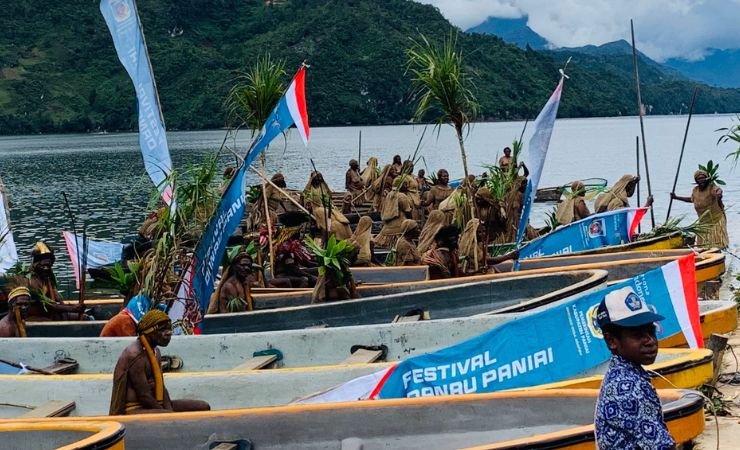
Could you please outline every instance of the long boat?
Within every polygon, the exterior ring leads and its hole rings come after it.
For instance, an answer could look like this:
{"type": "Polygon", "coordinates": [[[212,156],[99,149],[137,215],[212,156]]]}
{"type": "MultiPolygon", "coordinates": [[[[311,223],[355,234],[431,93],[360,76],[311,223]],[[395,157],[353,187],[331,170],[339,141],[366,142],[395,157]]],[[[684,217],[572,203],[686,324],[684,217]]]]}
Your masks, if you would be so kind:
{"type": "MultiPolygon", "coordinates": [[[[415,283],[398,283],[393,294],[387,290],[381,294],[350,300],[316,304],[310,303],[310,291],[296,294],[279,294],[264,301],[258,300],[259,308],[271,308],[239,313],[215,314],[206,316],[202,325],[203,331],[207,334],[264,331],[305,328],[315,326],[340,326],[387,323],[411,313],[420,313],[427,318],[437,319],[469,316],[481,313],[494,312],[525,311],[603,286],[608,275],[605,271],[589,270],[531,275],[507,274],[503,277],[492,277],[446,280],[429,289],[417,290],[415,283]]],[[[105,321],[65,321],[61,322],[28,322],[26,327],[29,337],[98,337],[105,321]]]]}
{"type": "MultiPolygon", "coordinates": [[[[474,337],[510,321],[523,319],[529,313],[510,313],[506,314],[491,314],[462,318],[330,328],[195,336],[175,336],[162,353],[178,357],[182,362],[182,372],[198,372],[240,370],[244,367],[274,369],[347,364],[363,364],[385,361],[399,361],[408,357],[434,351],[474,337]]],[[[83,374],[111,373],[121,352],[134,338],[72,338],[0,339],[0,359],[49,372],[71,372],[83,374]]],[[[703,336],[707,340],[712,333],[729,333],[737,327],[737,305],[733,300],[699,302],[703,336]]],[[[683,335],[678,334],[660,341],[660,348],[666,348],[686,345],[683,335]]],[[[14,367],[7,370],[14,373],[18,370],[14,367]]]]}
{"type": "MultiPolygon", "coordinates": [[[[221,444],[251,444],[250,449],[369,449],[373,448],[438,449],[454,449],[465,448],[506,450],[521,449],[594,449],[593,411],[598,394],[597,390],[553,390],[464,395],[453,397],[433,397],[398,400],[382,400],[314,405],[303,405],[208,412],[152,414],[106,417],[126,427],[125,445],[128,450],[181,448],[185,449],[214,448],[221,444]]],[[[703,399],[691,391],[659,390],[665,423],[677,444],[683,444],[700,435],[704,428],[703,399]]],[[[41,426],[58,423],[62,419],[43,419],[37,422],[41,426]]]]}
{"type": "MultiPolygon", "coordinates": [[[[515,274],[510,272],[512,263],[501,263],[495,268],[503,273],[445,280],[423,280],[417,283],[378,283],[362,280],[371,280],[366,268],[355,268],[356,276],[361,282],[358,288],[359,295],[364,298],[375,296],[426,289],[453,284],[466,283],[510,276],[552,272],[565,270],[604,269],[609,271],[609,280],[613,281],[628,278],[659,266],[690,253],[690,249],[646,251],[631,251],[607,254],[562,256],[557,258],[532,258],[521,261],[521,270],[515,274]]],[[[278,307],[306,305],[310,303],[310,289],[253,289],[255,309],[266,309],[278,307]]],[[[718,252],[710,250],[702,253],[698,256],[696,264],[696,276],[699,283],[719,278],[725,270],[724,257],[718,252]]],[[[102,313],[102,318],[106,319],[120,310],[121,306],[120,300],[107,300],[87,301],[90,306],[98,305],[102,313]]],[[[413,278],[414,276],[421,278],[426,277],[428,270],[426,266],[412,266],[406,268],[408,273],[396,272],[398,277],[413,278]]],[[[382,269],[378,268],[373,275],[386,280],[391,279],[391,275],[382,275],[382,269]]]]}
{"type": "Polygon", "coordinates": [[[38,416],[30,416],[18,421],[0,423],[0,441],[3,449],[30,449],[83,450],[125,450],[124,440],[125,428],[121,423],[108,420],[91,421],[85,420],[57,420],[42,422],[38,421],[38,416]]]}
{"type": "MultiPolygon", "coordinates": [[[[193,398],[207,400],[213,410],[285,405],[337,386],[359,377],[376,373],[388,367],[390,363],[320,366],[274,370],[221,371],[177,373],[165,373],[165,383],[172,399],[193,398]]],[[[111,397],[112,381],[110,374],[85,374],[81,375],[9,375],[2,377],[3,389],[0,406],[0,418],[13,418],[27,411],[15,405],[42,407],[52,401],[70,404],[74,401],[74,408],[68,413],[73,416],[94,416],[107,414],[111,397]]],[[[655,363],[646,367],[663,376],[652,379],[657,388],[694,388],[710,380],[712,376],[712,351],[705,349],[660,349],[655,363]]],[[[552,388],[586,388],[598,385],[609,363],[605,362],[568,380],[547,385],[552,388]]],[[[525,388],[529,390],[541,389],[540,385],[525,388]]]]}

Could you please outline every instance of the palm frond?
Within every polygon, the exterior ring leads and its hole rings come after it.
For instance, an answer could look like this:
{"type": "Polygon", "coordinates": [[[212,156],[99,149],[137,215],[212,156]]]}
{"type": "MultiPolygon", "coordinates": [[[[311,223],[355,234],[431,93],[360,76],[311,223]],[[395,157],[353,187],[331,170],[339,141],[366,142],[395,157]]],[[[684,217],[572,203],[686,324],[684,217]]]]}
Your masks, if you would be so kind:
{"type": "Polygon", "coordinates": [[[247,71],[238,74],[226,98],[225,105],[227,120],[227,125],[233,127],[245,125],[254,132],[261,127],[282,95],[285,89],[285,62],[281,60],[274,60],[268,53],[259,58],[255,64],[247,71]]]}

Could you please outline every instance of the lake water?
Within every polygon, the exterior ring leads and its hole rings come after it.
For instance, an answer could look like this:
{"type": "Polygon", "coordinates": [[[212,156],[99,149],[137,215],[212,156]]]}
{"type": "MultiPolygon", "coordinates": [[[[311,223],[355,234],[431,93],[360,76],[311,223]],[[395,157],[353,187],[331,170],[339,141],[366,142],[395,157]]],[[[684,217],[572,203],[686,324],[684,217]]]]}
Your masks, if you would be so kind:
{"type": "MultiPolygon", "coordinates": [[[[7,187],[11,204],[10,216],[19,253],[23,262],[28,262],[30,249],[37,240],[44,239],[55,247],[58,257],[57,270],[61,279],[68,281],[71,271],[60,232],[71,229],[69,218],[63,207],[63,191],[67,194],[79,228],[84,221],[91,237],[116,240],[132,237],[148,211],[147,205],[153,186],[145,173],[136,133],[0,137],[0,173],[7,187]]],[[[274,141],[267,155],[267,173],[284,172],[289,187],[303,189],[311,169],[311,159],[334,190],[342,190],[348,159],[358,158],[358,135],[362,132],[362,167],[369,156],[377,156],[383,164],[389,162],[394,154],[399,154],[405,159],[413,154],[425,126],[395,126],[312,128],[309,149],[304,148],[296,132],[274,141]]],[[[618,118],[566,119],[557,120],[540,186],[560,185],[575,179],[594,177],[606,178],[610,185],[624,174],[636,172],[635,139],[640,130],[637,117],[618,118]]],[[[721,163],[720,176],[729,183],[724,189],[732,251],[736,253],[740,235],[737,231],[740,223],[740,191],[733,163],[724,156],[734,148],[730,145],[717,146],[718,128],[730,126],[733,115],[709,115],[693,117],[676,193],[689,196],[697,164],[711,160],[721,163]]],[[[686,123],[686,116],[646,117],[645,124],[649,163],[657,223],[664,222],[686,123]]],[[[470,129],[465,142],[470,172],[478,174],[484,171],[483,165],[495,163],[504,148],[520,135],[524,122],[478,123],[470,129]]],[[[425,158],[416,168],[428,167],[427,173],[446,167],[454,178],[462,176],[462,164],[454,132],[448,125],[436,130],[429,126],[418,153],[425,158]]],[[[175,167],[199,162],[218,151],[226,135],[224,130],[167,133],[175,167]]],[[[674,203],[672,215],[686,215],[685,224],[696,218],[691,204],[674,203]]],[[[243,133],[235,139],[230,137],[227,145],[243,154],[249,142],[249,134],[243,133]]],[[[536,204],[532,222],[538,226],[554,204],[536,204]]],[[[526,132],[523,160],[527,162],[527,141],[533,130],[531,122],[526,132]]],[[[227,151],[223,151],[221,165],[233,163],[234,157],[227,151]]],[[[647,185],[643,172],[641,187],[644,202],[647,185]]],[[[649,228],[649,215],[642,223],[649,228]]]]}

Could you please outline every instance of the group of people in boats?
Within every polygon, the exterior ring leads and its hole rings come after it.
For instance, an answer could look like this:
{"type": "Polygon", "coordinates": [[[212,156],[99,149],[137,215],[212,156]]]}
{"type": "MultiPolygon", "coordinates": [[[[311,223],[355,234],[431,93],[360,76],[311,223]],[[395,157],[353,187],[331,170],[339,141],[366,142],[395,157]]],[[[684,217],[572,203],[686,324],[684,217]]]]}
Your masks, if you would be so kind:
{"type": "MultiPolygon", "coordinates": [[[[283,174],[275,174],[263,191],[267,213],[257,225],[261,234],[268,219],[275,231],[271,245],[275,255],[271,278],[265,275],[252,254],[242,247],[226,264],[208,309],[209,314],[252,310],[251,289],[257,287],[310,287],[320,282],[314,258],[302,239],[305,235],[325,244],[332,237],[349,242],[353,250],[350,263],[355,266],[392,265],[428,265],[431,279],[463,276],[495,269],[494,265],[517,256],[516,251],[494,258],[487,255],[488,243],[509,242],[515,235],[528,174],[526,165],[512,161],[508,147],[499,161],[500,168],[511,173],[513,182],[501,201],[492,195],[484,177],[464,179],[460,188],[450,187],[448,170],[440,169],[431,183],[422,169],[413,176],[414,164],[397,156],[380,171],[377,158],[370,158],[361,172],[357,160],[351,160],[345,176],[345,193],[341,209],[333,205],[331,191],[320,172],[313,172],[303,191],[299,193],[288,191],[283,174]],[[372,234],[377,217],[383,226],[377,234],[372,234]],[[347,216],[352,214],[356,220],[354,231],[347,216]],[[462,229],[455,224],[461,217],[466,218],[462,229]],[[381,251],[388,255],[381,261],[381,251]]],[[[100,336],[138,336],[121,355],[115,368],[110,413],[115,414],[209,410],[208,403],[197,400],[172,400],[164,386],[159,347],[168,345],[172,334],[172,323],[158,303],[140,294],[106,324],[100,336]]],[[[83,304],[66,304],[57,289],[53,271],[54,253],[45,243],[39,242],[32,248],[30,272],[27,276],[7,279],[4,291],[7,297],[8,312],[0,321],[0,337],[26,337],[25,322],[36,320],[77,320],[86,318],[83,304]]],[[[694,175],[696,186],[688,197],[671,194],[672,199],[692,203],[706,231],[698,236],[698,245],[726,248],[728,241],[722,192],[705,171],[699,170],[694,175]]],[[[626,175],[595,199],[593,214],[627,207],[639,180],[638,176],[626,175]]],[[[586,189],[581,181],[571,183],[568,197],[558,205],[556,216],[562,226],[592,215],[586,202],[586,189]]],[[[347,298],[355,295],[351,286],[345,290],[324,280],[334,292],[325,299],[347,298]]],[[[549,230],[527,229],[527,236],[534,237],[549,230]]],[[[149,228],[146,221],[139,233],[149,228]]],[[[654,200],[649,196],[646,207],[654,200]]]]}

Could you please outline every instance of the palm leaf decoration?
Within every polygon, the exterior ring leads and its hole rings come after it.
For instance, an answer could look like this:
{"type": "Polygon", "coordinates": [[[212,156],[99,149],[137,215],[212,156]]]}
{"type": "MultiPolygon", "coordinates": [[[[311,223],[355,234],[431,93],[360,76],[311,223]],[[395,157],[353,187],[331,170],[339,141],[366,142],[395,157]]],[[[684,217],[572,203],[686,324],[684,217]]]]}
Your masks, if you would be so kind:
{"type": "Polygon", "coordinates": [[[714,164],[712,160],[709,160],[706,165],[698,165],[699,169],[707,173],[709,182],[719,185],[726,185],[726,182],[720,179],[719,178],[719,174],[718,170],[719,168],[719,164],[714,164]]]}
{"type": "Polygon", "coordinates": [[[239,72],[232,87],[227,96],[225,103],[225,107],[227,115],[227,124],[235,128],[248,127],[253,133],[260,129],[281,97],[285,89],[285,82],[286,74],[284,61],[272,59],[269,53],[259,57],[255,64],[247,71],[239,72]]]}
{"type": "Polygon", "coordinates": [[[304,242],[314,255],[317,263],[319,275],[323,275],[331,277],[340,285],[344,283],[349,275],[350,258],[355,250],[354,246],[346,240],[337,240],[333,234],[327,242],[326,248],[322,248],[316,241],[309,237],[304,242]]]}
{"type": "Polygon", "coordinates": [[[730,152],[727,156],[728,158],[731,157],[737,162],[740,157],[740,114],[738,114],[733,122],[733,126],[718,129],[714,131],[723,132],[722,136],[718,139],[717,145],[725,143],[732,142],[736,143],[738,146],[737,150],[730,152]],[[734,123],[736,119],[737,123],[734,123]]]}
{"type": "Polygon", "coordinates": [[[415,119],[420,121],[433,112],[436,116],[437,127],[448,122],[455,130],[459,143],[465,177],[469,176],[464,143],[464,134],[478,113],[479,105],[472,91],[472,80],[463,67],[462,52],[457,49],[457,34],[453,32],[439,45],[431,42],[422,34],[418,40],[412,39],[412,45],[406,52],[406,74],[410,76],[414,90],[412,96],[417,102],[415,119]]]}

